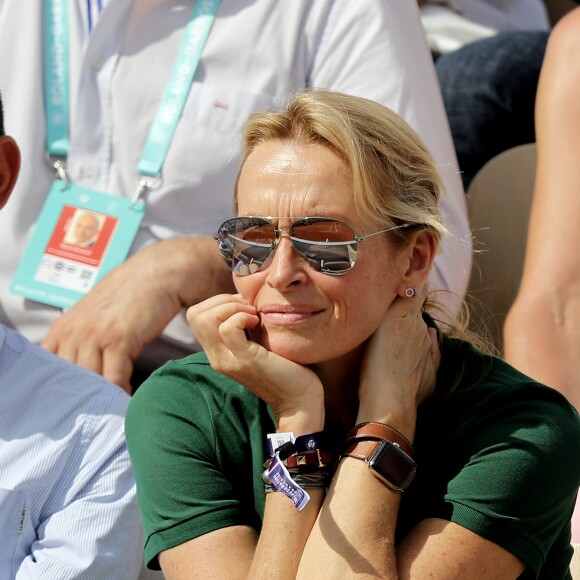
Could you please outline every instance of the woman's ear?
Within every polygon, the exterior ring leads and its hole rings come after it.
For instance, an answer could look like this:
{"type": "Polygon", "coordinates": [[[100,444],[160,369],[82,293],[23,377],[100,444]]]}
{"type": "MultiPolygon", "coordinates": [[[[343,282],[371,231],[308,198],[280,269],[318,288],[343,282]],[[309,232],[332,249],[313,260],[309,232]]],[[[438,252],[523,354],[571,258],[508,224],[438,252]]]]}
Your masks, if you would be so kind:
{"type": "Polygon", "coordinates": [[[18,146],[12,137],[6,136],[0,136],[0,209],[5,205],[8,200],[18,176],[20,165],[20,154],[18,146]]]}
{"type": "Polygon", "coordinates": [[[428,230],[423,230],[415,235],[405,250],[407,261],[407,268],[401,285],[398,292],[400,296],[407,297],[420,294],[427,281],[438,247],[438,241],[434,234],[428,230]]]}

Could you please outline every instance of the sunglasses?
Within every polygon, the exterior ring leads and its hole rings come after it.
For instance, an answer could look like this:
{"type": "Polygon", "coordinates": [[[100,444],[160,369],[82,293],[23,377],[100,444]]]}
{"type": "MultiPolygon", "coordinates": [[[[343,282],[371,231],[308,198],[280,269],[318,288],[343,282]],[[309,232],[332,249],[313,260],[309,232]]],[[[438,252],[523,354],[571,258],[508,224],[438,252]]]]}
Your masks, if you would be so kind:
{"type": "Polygon", "coordinates": [[[246,276],[255,273],[268,266],[269,262],[275,251],[282,232],[287,232],[294,250],[307,261],[310,267],[321,273],[334,276],[341,275],[351,270],[356,262],[359,243],[372,236],[410,226],[410,224],[399,225],[361,236],[356,235],[351,226],[340,220],[328,217],[235,217],[226,221],[221,225],[215,238],[222,256],[232,271],[239,276],[246,276]],[[290,225],[284,228],[275,225],[272,220],[278,221],[290,221],[290,225]]]}

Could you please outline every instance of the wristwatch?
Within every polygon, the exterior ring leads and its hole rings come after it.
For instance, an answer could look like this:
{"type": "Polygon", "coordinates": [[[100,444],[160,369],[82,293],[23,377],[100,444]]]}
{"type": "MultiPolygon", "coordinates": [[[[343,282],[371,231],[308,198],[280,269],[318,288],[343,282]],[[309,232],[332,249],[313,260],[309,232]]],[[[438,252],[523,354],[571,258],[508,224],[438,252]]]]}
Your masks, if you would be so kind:
{"type": "Polygon", "coordinates": [[[371,422],[357,424],[348,434],[343,448],[342,457],[348,456],[365,461],[372,473],[390,488],[401,492],[407,489],[415,476],[417,465],[413,458],[413,449],[410,441],[395,429],[383,423],[371,422]]]}
{"type": "Polygon", "coordinates": [[[402,450],[397,443],[387,440],[353,440],[345,445],[342,455],[364,460],[373,474],[390,488],[401,492],[407,489],[415,476],[417,465],[413,458],[402,450]]]}

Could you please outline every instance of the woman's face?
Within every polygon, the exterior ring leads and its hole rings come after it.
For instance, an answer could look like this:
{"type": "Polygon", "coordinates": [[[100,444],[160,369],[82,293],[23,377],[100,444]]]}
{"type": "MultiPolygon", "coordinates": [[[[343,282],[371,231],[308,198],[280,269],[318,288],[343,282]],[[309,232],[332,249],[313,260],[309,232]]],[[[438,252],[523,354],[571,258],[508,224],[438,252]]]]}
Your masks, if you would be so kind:
{"type": "MultiPolygon", "coordinates": [[[[400,288],[405,267],[402,253],[383,235],[374,236],[360,243],[355,268],[340,276],[330,276],[316,271],[293,249],[287,234],[283,233],[271,262],[266,268],[252,275],[234,278],[237,289],[258,311],[261,326],[251,332],[251,337],[271,351],[301,364],[315,364],[340,357],[356,349],[375,331],[400,288]]],[[[383,229],[381,225],[362,222],[355,212],[351,171],[343,160],[329,148],[321,145],[301,145],[288,141],[268,141],[258,146],[248,157],[241,173],[238,185],[238,216],[274,216],[293,217],[324,216],[335,217],[348,222],[359,236],[383,229]]],[[[279,225],[285,228],[290,223],[281,221],[279,225]]]]}

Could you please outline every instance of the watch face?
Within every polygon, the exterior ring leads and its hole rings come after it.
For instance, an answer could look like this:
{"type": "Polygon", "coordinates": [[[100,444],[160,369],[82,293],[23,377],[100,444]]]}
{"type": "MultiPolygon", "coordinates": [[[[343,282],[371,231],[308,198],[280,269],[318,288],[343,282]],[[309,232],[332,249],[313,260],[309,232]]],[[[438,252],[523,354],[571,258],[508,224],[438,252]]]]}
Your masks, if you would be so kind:
{"type": "Polygon", "coordinates": [[[368,464],[372,471],[377,476],[388,485],[396,490],[403,491],[408,487],[414,477],[416,470],[416,462],[396,445],[389,441],[384,441],[378,448],[374,455],[368,460],[368,464]]]}

